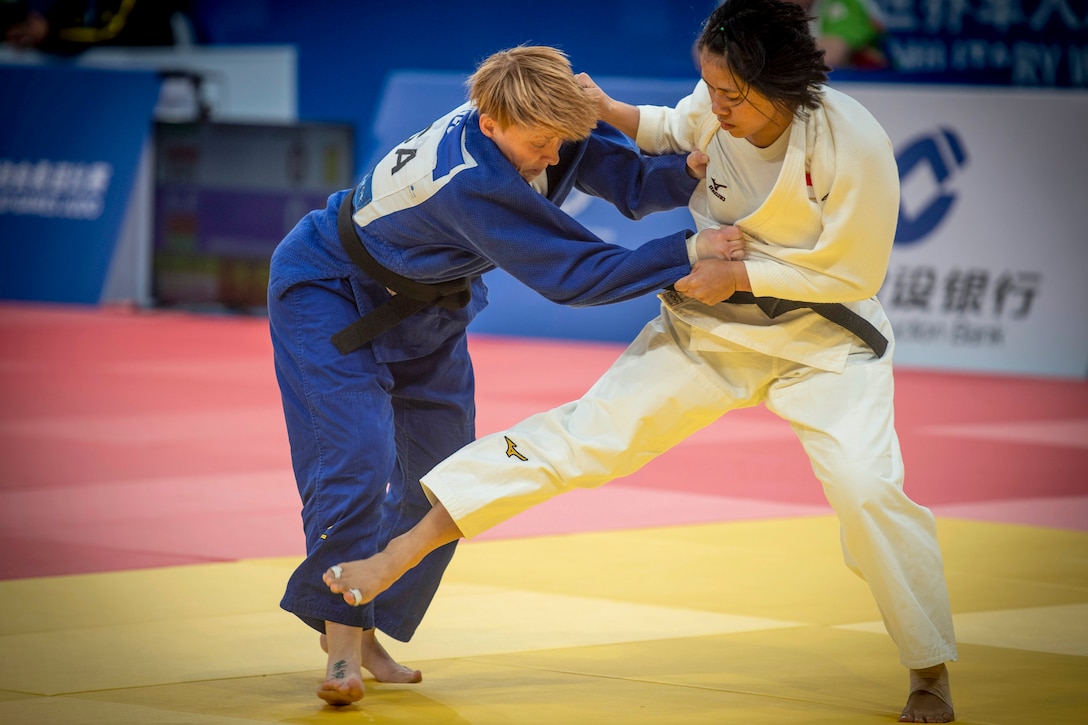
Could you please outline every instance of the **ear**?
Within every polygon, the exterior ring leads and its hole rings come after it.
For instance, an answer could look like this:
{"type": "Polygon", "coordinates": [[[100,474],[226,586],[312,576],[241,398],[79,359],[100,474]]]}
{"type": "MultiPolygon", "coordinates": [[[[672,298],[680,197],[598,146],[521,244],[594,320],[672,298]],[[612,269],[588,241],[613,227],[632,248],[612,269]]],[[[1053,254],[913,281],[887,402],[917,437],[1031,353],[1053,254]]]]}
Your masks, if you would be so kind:
{"type": "Polygon", "coordinates": [[[479,123],[482,133],[489,138],[494,139],[497,132],[500,128],[498,121],[492,116],[486,113],[480,113],[479,118],[479,123]]]}

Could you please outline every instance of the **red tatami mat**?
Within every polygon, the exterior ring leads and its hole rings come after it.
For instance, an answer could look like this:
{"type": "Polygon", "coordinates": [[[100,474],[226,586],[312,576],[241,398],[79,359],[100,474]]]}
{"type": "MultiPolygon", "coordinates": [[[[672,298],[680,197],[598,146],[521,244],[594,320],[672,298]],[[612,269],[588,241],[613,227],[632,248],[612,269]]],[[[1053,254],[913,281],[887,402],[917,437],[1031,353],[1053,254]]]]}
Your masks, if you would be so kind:
{"type": "MultiPolygon", "coordinates": [[[[302,554],[297,500],[273,371],[266,322],[263,318],[3,303],[0,308],[0,579],[302,554]]],[[[1087,530],[1088,512],[1088,382],[936,373],[903,369],[897,373],[897,426],[907,463],[909,492],[939,515],[1087,530]]],[[[484,534],[490,538],[827,513],[820,489],[788,425],[762,409],[734,412],[633,475],[594,491],[578,491],[546,504],[484,534]]],[[[623,349],[620,345],[474,336],[471,341],[478,379],[478,431],[484,434],[580,395],[623,349]]]]}

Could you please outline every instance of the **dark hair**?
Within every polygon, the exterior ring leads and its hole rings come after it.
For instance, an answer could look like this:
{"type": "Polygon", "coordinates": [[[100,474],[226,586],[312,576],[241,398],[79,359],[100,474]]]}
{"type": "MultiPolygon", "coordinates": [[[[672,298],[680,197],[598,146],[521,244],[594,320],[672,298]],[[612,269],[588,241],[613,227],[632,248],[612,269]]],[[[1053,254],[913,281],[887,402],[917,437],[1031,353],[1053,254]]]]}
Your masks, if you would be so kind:
{"type": "Polygon", "coordinates": [[[708,18],[697,43],[698,50],[720,58],[738,81],[755,90],[780,109],[793,114],[818,107],[819,102],[819,87],[825,83],[830,69],[823,61],[824,51],[819,49],[809,29],[809,17],[804,9],[790,0],[725,0],[708,18]]]}

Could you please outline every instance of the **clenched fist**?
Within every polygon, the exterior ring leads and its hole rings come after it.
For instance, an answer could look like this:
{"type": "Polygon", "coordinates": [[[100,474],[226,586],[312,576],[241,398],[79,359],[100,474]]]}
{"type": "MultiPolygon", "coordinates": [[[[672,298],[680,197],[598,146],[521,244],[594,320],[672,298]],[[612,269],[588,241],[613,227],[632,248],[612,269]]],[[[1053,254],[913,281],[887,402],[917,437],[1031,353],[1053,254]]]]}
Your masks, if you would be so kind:
{"type": "Polygon", "coordinates": [[[680,293],[709,305],[714,305],[732,296],[734,292],[749,287],[744,263],[717,259],[706,259],[699,261],[694,265],[690,274],[674,283],[674,288],[680,293]]]}

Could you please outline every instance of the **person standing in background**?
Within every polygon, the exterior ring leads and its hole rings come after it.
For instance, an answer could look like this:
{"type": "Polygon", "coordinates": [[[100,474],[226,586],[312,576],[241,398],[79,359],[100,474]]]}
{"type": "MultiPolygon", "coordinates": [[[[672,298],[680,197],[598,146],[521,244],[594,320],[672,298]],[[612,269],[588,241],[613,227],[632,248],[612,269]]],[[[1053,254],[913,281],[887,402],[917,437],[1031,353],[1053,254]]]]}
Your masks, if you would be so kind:
{"type": "Polygon", "coordinates": [[[886,68],[890,65],[883,48],[886,28],[881,12],[872,0],[793,0],[812,15],[812,32],[819,48],[825,52],[824,61],[831,69],[877,70],[886,68]]]}

